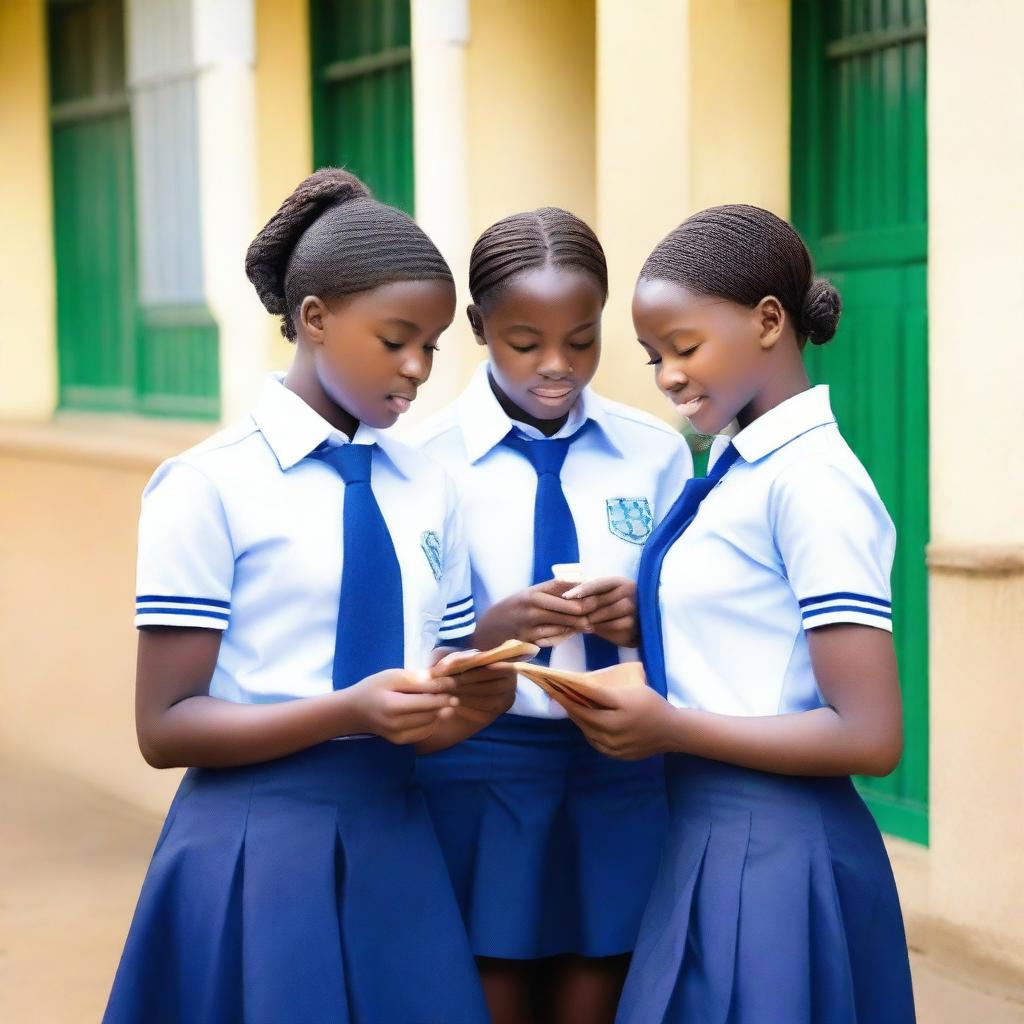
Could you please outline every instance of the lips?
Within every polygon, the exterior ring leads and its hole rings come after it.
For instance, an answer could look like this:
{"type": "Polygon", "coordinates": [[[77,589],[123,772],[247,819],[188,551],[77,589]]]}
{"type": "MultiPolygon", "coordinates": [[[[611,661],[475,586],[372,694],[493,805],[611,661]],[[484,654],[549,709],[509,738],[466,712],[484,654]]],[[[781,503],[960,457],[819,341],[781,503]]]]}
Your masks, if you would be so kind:
{"type": "Polygon", "coordinates": [[[699,411],[705,400],[705,396],[697,396],[684,401],[680,401],[676,403],[679,413],[686,418],[691,418],[699,411]]]}
{"type": "Polygon", "coordinates": [[[395,411],[399,414],[405,413],[410,407],[416,395],[400,394],[392,394],[387,397],[387,404],[395,411]]]}
{"type": "Polygon", "coordinates": [[[543,402],[547,404],[560,404],[575,393],[577,389],[574,385],[563,384],[555,385],[551,385],[534,387],[529,389],[530,393],[543,402]]]}

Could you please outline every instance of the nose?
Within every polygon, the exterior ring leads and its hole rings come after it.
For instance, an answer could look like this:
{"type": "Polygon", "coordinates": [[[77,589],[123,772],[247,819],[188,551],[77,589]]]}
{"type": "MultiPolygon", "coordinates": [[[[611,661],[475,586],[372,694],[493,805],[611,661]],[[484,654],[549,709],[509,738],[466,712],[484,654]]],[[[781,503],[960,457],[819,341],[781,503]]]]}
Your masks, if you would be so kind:
{"type": "Polygon", "coordinates": [[[539,373],[544,376],[557,378],[566,376],[572,372],[572,367],[566,354],[559,348],[546,354],[538,369],[539,373]]]}
{"type": "Polygon", "coordinates": [[[656,377],[657,386],[664,392],[672,392],[684,388],[688,382],[688,377],[680,365],[670,365],[665,359],[658,366],[656,377]]]}
{"type": "Polygon", "coordinates": [[[410,353],[401,365],[400,372],[402,376],[418,385],[422,383],[429,377],[431,362],[428,354],[420,349],[414,353],[410,353]]]}

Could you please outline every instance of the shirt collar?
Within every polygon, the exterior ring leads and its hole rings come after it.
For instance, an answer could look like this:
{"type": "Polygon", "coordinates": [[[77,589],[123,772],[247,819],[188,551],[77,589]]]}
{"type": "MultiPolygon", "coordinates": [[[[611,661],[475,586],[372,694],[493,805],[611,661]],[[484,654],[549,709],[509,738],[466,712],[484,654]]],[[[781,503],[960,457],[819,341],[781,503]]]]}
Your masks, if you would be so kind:
{"type": "Polygon", "coordinates": [[[791,397],[757,419],[733,437],[732,442],[745,462],[753,463],[787,444],[799,436],[820,426],[837,422],[831,407],[828,386],[819,385],[791,397]]]}
{"type": "Polygon", "coordinates": [[[379,430],[360,423],[353,438],[349,438],[317,413],[297,395],[283,384],[284,374],[275,373],[268,376],[251,415],[277,460],[282,470],[287,471],[324,443],[335,445],[349,443],[377,445],[403,476],[411,475],[410,453],[404,445],[386,436],[379,430]]]}
{"type": "MultiPolygon", "coordinates": [[[[488,377],[488,362],[478,367],[466,389],[456,402],[457,416],[469,459],[474,463],[496,447],[516,424],[504,411],[493,392],[488,377]]],[[[609,426],[609,415],[602,399],[587,387],[582,393],[565,426],[558,436],[570,436],[589,420],[593,420],[599,429],[591,432],[591,437],[598,437],[613,454],[621,457],[622,453],[614,441],[609,426]]]]}

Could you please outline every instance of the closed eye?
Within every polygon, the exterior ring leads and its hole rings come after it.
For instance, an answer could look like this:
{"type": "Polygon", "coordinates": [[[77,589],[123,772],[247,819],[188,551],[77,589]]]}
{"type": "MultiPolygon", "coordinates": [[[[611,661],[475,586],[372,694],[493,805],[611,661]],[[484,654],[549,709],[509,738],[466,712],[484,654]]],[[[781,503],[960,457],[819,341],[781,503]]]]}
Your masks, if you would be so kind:
{"type": "Polygon", "coordinates": [[[694,353],[699,347],[699,343],[684,350],[676,352],[682,358],[688,357],[694,353]]]}
{"type": "Polygon", "coordinates": [[[382,336],[378,336],[380,340],[389,351],[397,351],[401,349],[404,343],[392,341],[382,336]]]}
{"type": "Polygon", "coordinates": [[[577,342],[570,343],[570,348],[577,351],[584,351],[591,348],[595,343],[596,339],[591,339],[587,341],[577,342]]]}
{"type": "Polygon", "coordinates": [[[519,346],[513,345],[509,346],[515,351],[521,353],[528,353],[536,350],[538,346],[535,344],[531,345],[525,346],[519,346]]]}

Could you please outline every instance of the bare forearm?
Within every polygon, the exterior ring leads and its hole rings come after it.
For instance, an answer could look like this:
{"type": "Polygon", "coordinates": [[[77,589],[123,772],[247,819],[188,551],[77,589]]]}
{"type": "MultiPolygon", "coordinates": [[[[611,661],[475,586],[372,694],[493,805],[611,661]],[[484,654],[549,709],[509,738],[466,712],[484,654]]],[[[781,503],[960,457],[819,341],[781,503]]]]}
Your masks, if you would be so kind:
{"type": "Polygon", "coordinates": [[[672,709],[666,731],[667,749],[774,773],[812,776],[857,774],[886,775],[895,767],[902,751],[902,730],[900,722],[888,723],[843,716],[831,708],[824,707],[804,712],[762,717],[727,716],[689,709],[672,709]]]}
{"type": "Polygon", "coordinates": [[[161,768],[189,766],[219,768],[250,764],[285,756],[339,736],[360,731],[359,723],[343,691],[323,696],[261,705],[238,704],[206,696],[191,696],[159,712],[154,712],[138,721],[139,744],[145,758],[152,766],[161,768]]]}

